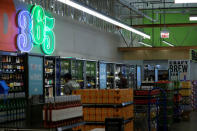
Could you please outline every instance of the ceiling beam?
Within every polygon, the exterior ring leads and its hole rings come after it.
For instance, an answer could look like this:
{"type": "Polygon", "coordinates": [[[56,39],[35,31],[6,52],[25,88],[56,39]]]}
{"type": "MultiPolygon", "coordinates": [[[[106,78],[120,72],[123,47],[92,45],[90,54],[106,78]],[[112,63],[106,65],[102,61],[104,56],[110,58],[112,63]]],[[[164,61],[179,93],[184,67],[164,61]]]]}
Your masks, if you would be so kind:
{"type": "Polygon", "coordinates": [[[197,49],[197,46],[177,46],[173,47],[118,47],[118,51],[123,52],[127,52],[139,50],[158,50],[156,51],[163,50],[184,50],[197,49]]]}
{"type": "Polygon", "coordinates": [[[166,27],[180,27],[193,26],[197,26],[197,23],[175,23],[171,24],[150,24],[136,25],[132,25],[132,27],[137,28],[151,28],[166,27]]]}
{"type": "Polygon", "coordinates": [[[151,10],[149,11],[158,9],[161,10],[167,10],[176,9],[174,10],[181,9],[196,9],[196,7],[191,7],[187,6],[189,7],[173,7],[159,8],[149,8],[151,7],[143,8],[138,9],[141,11],[146,11],[151,10]]]}

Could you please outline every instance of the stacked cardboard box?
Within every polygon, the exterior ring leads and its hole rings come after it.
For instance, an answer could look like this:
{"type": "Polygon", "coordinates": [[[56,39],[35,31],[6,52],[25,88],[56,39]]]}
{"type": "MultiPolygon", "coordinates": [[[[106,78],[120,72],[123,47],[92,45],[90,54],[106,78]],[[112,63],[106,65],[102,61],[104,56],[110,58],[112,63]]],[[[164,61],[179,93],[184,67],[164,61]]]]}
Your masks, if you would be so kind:
{"type": "Polygon", "coordinates": [[[105,90],[89,89],[85,89],[81,90],[77,90],[73,91],[73,94],[77,95],[81,95],[83,105],[84,104],[121,104],[121,103],[133,101],[133,90],[131,89],[111,89],[105,90]]]}
{"type": "Polygon", "coordinates": [[[85,121],[96,121],[100,122],[105,121],[105,118],[113,118],[120,117],[125,119],[126,120],[133,117],[133,105],[130,105],[125,107],[119,108],[93,108],[85,107],[83,108],[84,118],[85,121]]]}
{"type": "MultiPolygon", "coordinates": [[[[82,130],[84,131],[88,131],[95,128],[104,128],[104,123],[106,118],[124,118],[124,120],[129,120],[127,119],[133,118],[134,114],[133,113],[133,104],[129,104],[126,106],[122,106],[122,104],[133,102],[133,90],[131,89],[110,89],[106,90],[90,89],[84,89],[82,90],[77,90],[73,91],[74,96],[75,95],[81,95],[83,107],[83,111],[84,121],[89,122],[95,123],[96,124],[87,125],[83,126],[82,130]],[[103,123],[103,125],[98,125],[99,122],[103,123]],[[118,106],[115,105],[120,105],[118,106]]],[[[133,122],[132,120],[125,124],[125,131],[132,131],[133,129],[133,122]]]]}

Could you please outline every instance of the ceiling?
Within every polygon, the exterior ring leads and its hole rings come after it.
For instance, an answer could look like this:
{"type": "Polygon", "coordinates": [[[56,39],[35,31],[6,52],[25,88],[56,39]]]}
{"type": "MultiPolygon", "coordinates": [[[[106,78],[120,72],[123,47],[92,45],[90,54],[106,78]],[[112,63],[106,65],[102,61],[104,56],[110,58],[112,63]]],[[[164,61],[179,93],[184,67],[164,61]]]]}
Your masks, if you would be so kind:
{"type": "MultiPolygon", "coordinates": [[[[165,14],[172,14],[179,15],[181,14],[186,15],[197,14],[197,4],[176,4],[175,5],[174,0],[73,0],[78,2],[96,10],[106,15],[114,18],[119,20],[132,26],[134,25],[153,24],[158,24],[159,21],[161,25],[161,17],[165,16],[165,14]],[[144,21],[149,21],[145,23],[144,21]]],[[[129,32],[119,31],[115,26],[96,18],[92,16],[77,10],[73,9],[73,8],[61,3],[56,0],[19,0],[30,4],[35,4],[35,3],[40,5],[47,10],[62,16],[70,17],[73,19],[83,23],[95,26],[100,29],[109,32],[118,33],[118,34],[122,33],[121,36],[123,36],[126,42],[129,43],[135,43],[135,41],[139,41],[139,36],[134,35],[129,32]]],[[[140,29],[138,30],[144,31],[144,29],[140,29]]]]}
{"type": "Polygon", "coordinates": [[[139,9],[145,10],[148,9],[162,9],[167,8],[167,9],[171,8],[175,9],[173,8],[190,8],[197,7],[197,4],[176,4],[175,5],[174,0],[125,0],[129,3],[133,5],[139,9]]]}

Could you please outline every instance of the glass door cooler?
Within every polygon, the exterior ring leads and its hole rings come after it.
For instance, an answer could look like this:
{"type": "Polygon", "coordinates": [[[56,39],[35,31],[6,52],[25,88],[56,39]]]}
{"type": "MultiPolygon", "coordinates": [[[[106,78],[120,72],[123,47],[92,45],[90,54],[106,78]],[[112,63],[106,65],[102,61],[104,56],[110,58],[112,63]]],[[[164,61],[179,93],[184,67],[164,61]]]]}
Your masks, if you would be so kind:
{"type": "Polygon", "coordinates": [[[86,77],[86,88],[97,88],[98,84],[98,66],[97,68],[98,64],[97,66],[97,61],[89,61],[91,60],[88,61],[87,59],[86,63],[86,67],[85,65],[86,72],[85,77],[86,75],[85,79],[86,77]]]}
{"type": "Polygon", "coordinates": [[[85,83],[84,85],[85,82],[84,77],[85,73],[84,75],[85,65],[85,60],[80,59],[76,59],[76,64],[75,62],[76,68],[75,74],[76,72],[75,79],[77,83],[79,83],[81,89],[84,89],[85,87],[85,83]]]}
{"type": "Polygon", "coordinates": [[[115,64],[113,63],[107,63],[107,88],[110,89],[108,88],[113,89],[115,86],[115,64]]]}
{"type": "Polygon", "coordinates": [[[59,91],[58,90],[60,86],[60,66],[59,57],[53,56],[45,56],[44,59],[44,96],[46,101],[46,99],[50,100],[51,98],[51,100],[55,98],[55,96],[59,94],[59,91]]]}
{"type": "Polygon", "coordinates": [[[71,69],[72,65],[71,66],[72,62],[72,59],[70,58],[60,58],[60,69],[61,67],[60,76],[60,84],[61,82],[60,91],[60,95],[66,95],[64,93],[64,89],[63,89],[65,84],[66,84],[64,76],[65,74],[70,73],[72,76],[73,72],[71,69]]]}
{"type": "Polygon", "coordinates": [[[122,73],[122,68],[123,64],[117,63],[119,64],[115,64],[115,86],[113,87],[118,88],[118,85],[120,81],[119,74],[122,73]]]}

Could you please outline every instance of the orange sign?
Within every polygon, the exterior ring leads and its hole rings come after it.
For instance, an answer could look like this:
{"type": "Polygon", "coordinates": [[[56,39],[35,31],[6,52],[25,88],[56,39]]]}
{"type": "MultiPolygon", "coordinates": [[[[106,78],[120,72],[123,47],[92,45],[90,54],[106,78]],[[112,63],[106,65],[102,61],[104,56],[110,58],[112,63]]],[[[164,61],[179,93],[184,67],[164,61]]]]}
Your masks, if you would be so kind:
{"type": "Polygon", "coordinates": [[[14,5],[13,0],[1,0],[0,3],[0,50],[7,51],[16,51],[17,47],[16,46],[16,36],[17,38],[18,30],[16,20],[16,10],[14,5]]]}

